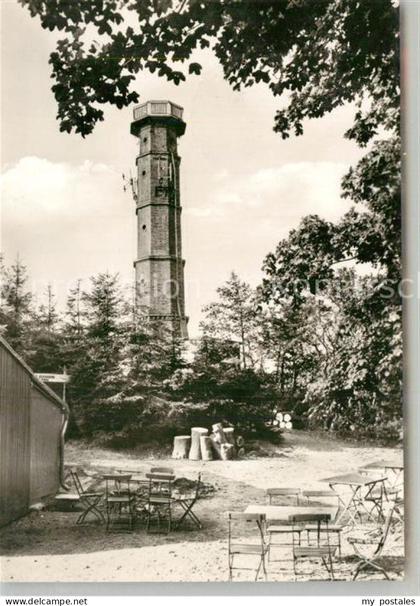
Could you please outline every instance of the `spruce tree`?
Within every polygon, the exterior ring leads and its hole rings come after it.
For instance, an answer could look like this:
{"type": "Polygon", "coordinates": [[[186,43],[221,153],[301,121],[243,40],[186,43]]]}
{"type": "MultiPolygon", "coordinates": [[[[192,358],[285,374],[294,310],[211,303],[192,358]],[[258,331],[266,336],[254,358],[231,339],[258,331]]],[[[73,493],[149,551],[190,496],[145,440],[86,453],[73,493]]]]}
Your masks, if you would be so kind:
{"type": "Polygon", "coordinates": [[[32,294],[27,288],[27,269],[17,256],[15,263],[10,267],[2,266],[1,303],[1,323],[3,326],[3,335],[9,343],[18,353],[24,357],[27,355],[29,348],[28,340],[32,315],[32,310],[31,306],[32,300],[32,294]]]}

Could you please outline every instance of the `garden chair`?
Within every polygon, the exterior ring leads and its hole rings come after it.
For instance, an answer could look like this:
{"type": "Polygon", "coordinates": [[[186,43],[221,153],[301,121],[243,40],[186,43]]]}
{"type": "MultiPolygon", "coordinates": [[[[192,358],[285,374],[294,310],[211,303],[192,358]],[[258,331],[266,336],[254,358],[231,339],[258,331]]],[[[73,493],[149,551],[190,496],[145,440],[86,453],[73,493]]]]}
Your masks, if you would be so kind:
{"type": "Polygon", "coordinates": [[[255,571],[255,581],[257,581],[262,568],[265,580],[267,580],[267,575],[265,559],[268,547],[265,543],[264,536],[265,515],[239,512],[228,512],[228,552],[229,580],[233,581],[233,570],[250,570],[255,571]],[[243,538],[239,539],[239,529],[243,531],[245,524],[250,524],[254,526],[258,529],[258,534],[249,539],[244,542],[243,538]],[[256,565],[252,568],[241,566],[234,566],[236,558],[249,556],[256,560],[256,565]]]}
{"type": "MultiPolygon", "coordinates": [[[[290,524],[279,524],[273,523],[267,526],[266,531],[268,535],[268,561],[280,561],[272,559],[272,547],[286,547],[292,545],[292,541],[287,542],[283,540],[279,542],[273,542],[274,537],[284,537],[295,532],[300,543],[301,539],[301,533],[303,530],[299,528],[294,531],[290,524]]],[[[299,501],[301,494],[301,488],[268,488],[266,491],[267,501],[269,505],[284,504],[285,501],[290,503],[291,500],[294,505],[299,505],[299,501]]]]}
{"type": "Polygon", "coordinates": [[[130,484],[132,475],[130,474],[113,473],[103,475],[106,483],[105,501],[106,505],[107,523],[106,527],[107,531],[114,530],[123,530],[132,531],[134,527],[135,509],[135,495],[132,493],[130,484]]]}
{"type": "Polygon", "coordinates": [[[386,500],[388,500],[388,497],[384,483],[383,483],[368,491],[364,499],[366,503],[371,505],[370,515],[376,512],[378,519],[384,521],[384,505],[386,500]]]}
{"type": "Polygon", "coordinates": [[[398,543],[398,540],[404,541],[404,498],[401,494],[397,488],[394,499],[395,497],[395,506],[393,514],[393,518],[391,526],[391,533],[392,531],[394,541],[398,543]]]}
{"type": "Polygon", "coordinates": [[[82,524],[89,514],[93,514],[100,522],[105,522],[105,518],[100,508],[100,504],[104,497],[104,493],[86,490],[84,488],[76,470],[71,470],[70,473],[77,492],[78,500],[83,508],[82,512],[76,520],[76,524],[82,524]]]}
{"type": "Polygon", "coordinates": [[[291,515],[289,519],[292,524],[294,530],[302,529],[305,530],[308,525],[316,525],[317,529],[317,545],[308,545],[302,546],[301,542],[296,542],[296,534],[292,532],[293,564],[295,579],[298,575],[297,566],[298,561],[306,561],[319,560],[323,564],[329,575],[330,580],[334,580],[334,575],[333,560],[338,546],[331,544],[330,539],[329,528],[330,514],[307,514],[303,513],[291,515]]]}
{"type": "Polygon", "coordinates": [[[197,479],[196,488],[193,495],[189,497],[181,497],[174,500],[174,503],[179,505],[183,510],[183,514],[175,524],[175,528],[178,529],[181,524],[189,517],[195,525],[200,529],[203,527],[199,519],[193,510],[193,508],[198,500],[200,496],[201,480],[201,473],[199,473],[197,479]]]}
{"type": "MultiPolygon", "coordinates": [[[[312,504],[320,500],[331,499],[335,500],[337,505],[337,511],[339,506],[339,501],[338,496],[333,490],[304,490],[302,493],[301,498],[306,500],[306,504],[312,504]]],[[[341,536],[344,526],[339,524],[330,523],[328,526],[328,530],[331,540],[334,536],[336,538],[336,542],[331,544],[338,547],[339,558],[341,555],[341,536]]],[[[318,530],[322,531],[317,524],[308,524],[305,529],[307,533],[308,545],[311,539],[310,534],[313,532],[318,533],[318,530]]],[[[317,535],[317,538],[322,538],[317,535]]]]}
{"type": "Polygon", "coordinates": [[[389,534],[395,509],[398,506],[396,497],[390,504],[385,521],[382,528],[376,528],[365,532],[363,536],[351,536],[346,539],[351,544],[359,561],[353,576],[354,581],[363,570],[372,569],[381,572],[388,581],[389,577],[384,567],[377,562],[381,557],[389,534]],[[362,550],[364,546],[369,550],[365,554],[362,550]]]}
{"type": "Polygon", "coordinates": [[[151,522],[154,517],[157,522],[155,532],[159,533],[161,530],[161,521],[166,519],[166,533],[170,533],[172,526],[172,506],[173,502],[172,493],[172,485],[175,478],[174,474],[153,473],[145,474],[149,481],[149,486],[147,504],[147,518],[146,529],[149,534],[151,531],[151,522]]]}
{"type": "Polygon", "coordinates": [[[403,524],[404,520],[404,496],[402,492],[401,492],[399,488],[395,488],[392,492],[388,493],[392,498],[395,505],[394,510],[394,520],[399,523],[403,524]]]}

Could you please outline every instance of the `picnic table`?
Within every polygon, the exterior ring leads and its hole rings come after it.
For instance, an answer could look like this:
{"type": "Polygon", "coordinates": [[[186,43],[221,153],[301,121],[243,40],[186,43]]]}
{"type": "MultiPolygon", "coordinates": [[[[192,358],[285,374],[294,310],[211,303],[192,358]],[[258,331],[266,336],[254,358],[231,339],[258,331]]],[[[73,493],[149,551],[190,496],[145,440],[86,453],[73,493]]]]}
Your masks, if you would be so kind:
{"type": "Polygon", "coordinates": [[[377,488],[380,488],[380,494],[385,490],[384,485],[386,477],[371,477],[363,475],[359,472],[353,472],[324,479],[321,481],[328,482],[330,487],[337,495],[342,510],[340,511],[336,521],[338,523],[348,514],[353,526],[356,524],[356,518],[362,519],[362,513],[365,513],[369,519],[373,520],[372,512],[367,509],[365,502],[367,498],[371,498],[377,488]]]}

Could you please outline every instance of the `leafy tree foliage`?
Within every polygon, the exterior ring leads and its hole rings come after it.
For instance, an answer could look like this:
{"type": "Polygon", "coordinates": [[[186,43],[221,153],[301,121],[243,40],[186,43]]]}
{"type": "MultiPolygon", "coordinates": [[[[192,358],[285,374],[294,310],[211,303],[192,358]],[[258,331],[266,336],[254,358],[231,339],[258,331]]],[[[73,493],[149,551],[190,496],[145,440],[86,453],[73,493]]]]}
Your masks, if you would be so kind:
{"type": "Polygon", "coordinates": [[[108,103],[121,108],[139,99],[132,87],[137,73],[147,70],[178,84],[190,75],[201,74],[202,67],[193,57],[197,49],[210,48],[222,65],[226,79],[235,90],[263,82],[276,97],[288,93],[287,105],[279,109],[275,117],[275,129],[285,138],[292,132],[302,135],[304,119],[319,117],[352,100],[357,107],[353,125],[346,134],[364,146],[382,128],[397,131],[399,116],[399,87],[398,8],[392,0],[365,2],[358,0],[212,0],[83,0],[74,3],[63,0],[18,0],[35,17],[39,17],[43,28],[64,33],[50,59],[61,130],[89,134],[104,115],[101,106],[108,103]]]}
{"type": "Polygon", "coordinates": [[[267,303],[275,306],[290,305],[300,319],[298,323],[300,331],[305,325],[302,321],[302,311],[322,309],[322,316],[317,315],[311,331],[306,324],[306,348],[315,348],[316,354],[313,367],[304,386],[303,410],[307,409],[313,422],[326,428],[380,437],[396,437],[401,426],[402,349],[401,305],[396,282],[385,283],[381,271],[361,278],[352,270],[334,268],[331,259],[314,256],[313,267],[308,260],[308,250],[296,244],[301,234],[305,242],[307,222],[303,222],[302,229],[292,233],[289,240],[282,241],[277,249],[282,253],[277,257],[272,255],[266,265],[267,275],[264,292],[267,303]],[[323,270],[311,275],[310,271],[319,269],[323,270]],[[304,279],[305,269],[309,274],[309,279],[304,279]]]}
{"type": "Polygon", "coordinates": [[[388,139],[375,144],[372,149],[343,179],[343,196],[357,203],[338,223],[329,222],[317,216],[308,216],[303,218],[298,228],[290,232],[288,238],[281,241],[275,252],[267,256],[263,266],[268,277],[264,283],[266,295],[278,301],[287,295],[298,301],[306,289],[313,293],[322,289],[334,278],[338,264],[351,260],[359,264],[369,263],[378,270],[383,279],[383,287],[392,287],[396,293],[400,274],[401,232],[400,149],[398,139],[388,139]]]}

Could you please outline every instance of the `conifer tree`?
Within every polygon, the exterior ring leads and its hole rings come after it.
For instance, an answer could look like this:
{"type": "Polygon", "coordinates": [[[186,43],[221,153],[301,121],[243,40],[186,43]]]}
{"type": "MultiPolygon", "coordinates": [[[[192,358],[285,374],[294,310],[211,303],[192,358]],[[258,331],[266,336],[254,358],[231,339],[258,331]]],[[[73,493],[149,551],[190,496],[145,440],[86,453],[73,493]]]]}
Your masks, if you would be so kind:
{"type": "MultiPolygon", "coordinates": [[[[31,367],[37,372],[42,372],[61,373],[63,369],[64,363],[62,352],[62,333],[60,323],[60,316],[57,310],[56,298],[51,285],[49,283],[44,294],[45,302],[41,303],[38,309],[34,311],[31,325],[28,329],[28,335],[30,339],[30,352],[28,352],[28,361],[31,367]]],[[[59,392],[61,396],[61,390],[59,392]]]]}
{"type": "Polygon", "coordinates": [[[29,347],[28,340],[32,309],[31,305],[32,301],[32,294],[27,288],[27,268],[17,256],[15,263],[9,267],[2,266],[1,302],[3,331],[6,339],[15,350],[25,358],[29,347]]]}
{"type": "Polygon", "coordinates": [[[240,349],[241,361],[244,368],[256,367],[260,359],[258,348],[259,334],[257,316],[257,305],[256,294],[246,282],[241,281],[236,273],[232,272],[229,278],[222,286],[217,289],[218,300],[204,307],[205,318],[201,324],[204,336],[222,341],[234,341],[238,343],[240,349]]]}

